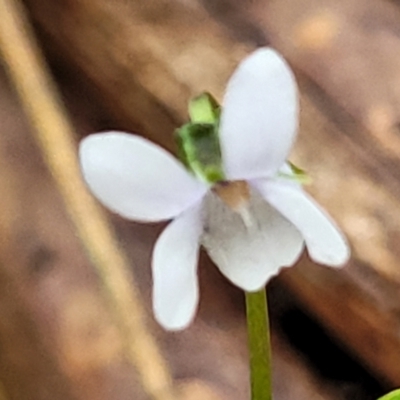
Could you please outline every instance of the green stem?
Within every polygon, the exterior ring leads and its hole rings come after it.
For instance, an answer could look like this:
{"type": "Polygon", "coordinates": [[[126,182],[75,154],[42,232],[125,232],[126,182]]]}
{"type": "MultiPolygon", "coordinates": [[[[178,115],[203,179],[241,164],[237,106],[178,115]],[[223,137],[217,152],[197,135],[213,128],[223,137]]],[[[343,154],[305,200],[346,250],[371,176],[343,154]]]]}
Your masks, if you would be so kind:
{"type": "Polygon", "coordinates": [[[251,400],[272,400],[271,367],[271,359],[269,323],[267,304],[267,298],[265,288],[259,291],[252,293],[246,293],[246,306],[247,320],[248,336],[250,359],[251,385],[251,400]]]}

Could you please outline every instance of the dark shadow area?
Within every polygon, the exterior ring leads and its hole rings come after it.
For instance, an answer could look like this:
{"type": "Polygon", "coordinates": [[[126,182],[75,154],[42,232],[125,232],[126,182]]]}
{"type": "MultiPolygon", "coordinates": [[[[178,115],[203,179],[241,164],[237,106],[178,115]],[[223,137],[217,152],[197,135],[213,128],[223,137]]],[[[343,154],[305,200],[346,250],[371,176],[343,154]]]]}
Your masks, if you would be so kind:
{"type": "Polygon", "coordinates": [[[374,400],[391,390],[386,384],[377,380],[351,353],[348,349],[319,324],[317,320],[306,313],[296,301],[291,293],[278,280],[274,280],[269,287],[271,322],[274,327],[281,335],[294,349],[297,354],[306,362],[309,367],[321,381],[323,385],[335,387],[341,395],[339,399],[348,400],[374,400]]]}

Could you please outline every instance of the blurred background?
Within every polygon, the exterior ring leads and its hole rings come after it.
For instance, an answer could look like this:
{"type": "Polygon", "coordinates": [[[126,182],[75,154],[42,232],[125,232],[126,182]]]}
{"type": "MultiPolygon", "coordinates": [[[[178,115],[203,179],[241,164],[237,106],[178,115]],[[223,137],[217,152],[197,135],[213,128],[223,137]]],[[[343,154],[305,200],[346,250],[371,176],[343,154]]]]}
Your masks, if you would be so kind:
{"type": "MultiPolygon", "coordinates": [[[[400,4],[394,0],[105,0],[27,0],[23,1],[76,129],[76,145],[85,134],[108,129],[119,129],[141,134],[174,152],[172,132],[187,119],[187,101],[205,89],[221,99],[228,78],[239,61],[257,46],[272,45],[288,59],[298,79],[301,95],[300,135],[290,159],[308,172],[314,182],[306,188],[331,213],[351,241],[353,256],[346,268],[334,270],[312,264],[305,253],[296,267],[282,272],[268,287],[272,325],[275,400],[372,400],[400,384],[400,4]]],[[[0,378],[9,399],[27,400],[118,399],[146,399],[139,382],[132,380],[132,367],[125,359],[118,334],[101,293],[97,277],[68,218],[60,196],[47,169],[2,63],[0,76],[0,378]]],[[[166,333],[150,319],[149,323],[177,381],[204,383],[221,399],[243,400],[250,398],[243,294],[223,278],[204,253],[200,260],[201,304],[195,323],[181,333],[166,333]]],[[[163,225],[139,225],[110,214],[114,227],[130,261],[151,319],[150,292],[151,288],[150,261],[152,246],[163,225]]]]}

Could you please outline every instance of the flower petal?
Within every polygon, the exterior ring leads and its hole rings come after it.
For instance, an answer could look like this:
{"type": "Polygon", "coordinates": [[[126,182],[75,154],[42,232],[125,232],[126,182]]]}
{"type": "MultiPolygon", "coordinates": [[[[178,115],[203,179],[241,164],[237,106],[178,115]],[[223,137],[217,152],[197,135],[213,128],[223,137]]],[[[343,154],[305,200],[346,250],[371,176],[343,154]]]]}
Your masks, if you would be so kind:
{"type": "Polygon", "coordinates": [[[264,198],[283,215],[294,224],[304,237],[310,256],[316,262],[332,266],[341,266],[347,262],[350,256],[350,250],[347,241],[335,223],[326,213],[307,193],[302,190],[300,186],[289,182],[260,180],[254,184],[264,198]]]}
{"type": "Polygon", "coordinates": [[[88,185],[97,198],[107,207],[118,214],[130,219],[145,221],[157,221],[171,218],[177,215],[200,199],[207,192],[207,187],[190,175],[180,163],[164,149],[141,137],[120,132],[108,132],[88,136],[80,143],[80,158],[83,175],[88,185]]]}
{"type": "Polygon", "coordinates": [[[247,228],[240,216],[229,208],[215,195],[211,193],[205,197],[206,218],[202,242],[208,253],[223,274],[237,286],[248,291],[255,291],[263,287],[270,278],[278,273],[281,267],[292,265],[298,258],[303,249],[303,238],[296,228],[271,206],[265,202],[257,192],[252,191],[249,212],[252,224],[247,228]]]}
{"type": "Polygon", "coordinates": [[[198,302],[198,282],[197,271],[199,240],[202,230],[201,206],[198,204],[185,212],[170,223],[158,239],[154,249],[152,262],[153,278],[153,306],[155,317],[161,325],[170,330],[178,330],[187,327],[194,317],[198,302]]]}
{"type": "Polygon", "coordinates": [[[297,87],[292,71],[285,61],[277,52],[270,48],[262,48],[254,52],[241,63],[230,79],[224,100],[221,121],[220,135],[222,155],[226,174],[229,179],[250,179],[260,177],[267,177],[273,175],[284,162],[287,157],[293,143],[297,129],[298,117],[298,110],[297,87]]]}

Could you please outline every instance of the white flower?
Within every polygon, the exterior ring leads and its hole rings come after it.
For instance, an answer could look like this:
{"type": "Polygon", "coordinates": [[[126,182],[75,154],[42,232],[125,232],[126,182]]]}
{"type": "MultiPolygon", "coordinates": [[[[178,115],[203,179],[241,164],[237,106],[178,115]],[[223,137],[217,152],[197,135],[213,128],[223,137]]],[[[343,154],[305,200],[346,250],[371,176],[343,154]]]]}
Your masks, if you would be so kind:
{"type": "Polygon", "coordinates": [[[298,116],[297,88],[292,72],[280,55],[270,48],[263,48],[256,51],[242,62],[229,81],[223,104],[220,127],[220,141],[225,177],[230,181],[212,186],[199,180],[165,150],[141,137],[120,132],[110,132],[91,135],[81,142],[80,153],[83,175],[91,190],[102,203],[113,211],[129,219],[148,222],[173,219],[160,236],[154,248],[152,264],[154,285],[153,290],[153,307],[156,318],[166,329],[181,329],[187,326],[194,317],[199,298],[197,271],[199,246],[203,245],[222,273],[234,284],[247,291],[258,290],[283,267],[293,265],[303,250],[304,242],[312,259],[316,262],[332,266],[343,265],[349,259],[349,247],[335,224],[297,183],[283,177],[278,171],[292,173],[285,162],[295,138],[298,116]]]}

